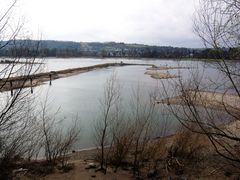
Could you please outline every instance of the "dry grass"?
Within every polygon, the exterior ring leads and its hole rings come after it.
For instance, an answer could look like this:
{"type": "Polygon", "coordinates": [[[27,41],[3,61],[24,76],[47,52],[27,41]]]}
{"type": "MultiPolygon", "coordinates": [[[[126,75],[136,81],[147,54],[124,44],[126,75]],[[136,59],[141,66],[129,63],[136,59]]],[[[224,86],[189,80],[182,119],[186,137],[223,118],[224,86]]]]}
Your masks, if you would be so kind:
{"type": "MultiPolygon", "coordinates": [[[[144,160],[142,163],[141,174],[143,179],[148,178],[149,172],[154,172],[154,178],[158,179],[167,178],[188,178],[193,179],[197,178],[224,179],[226,178],[226,173],[218,164],[218,158],[206,136],[194,133],[185,129],[179,129],[175,135],[151,140],[146,146],[144,153],[144,160]]],[[[120,168],[115,174],[113,167],[109,166],[106,175],[95,169],[84,169],[90,163],[94,163],[99,166],[95,159],[97,151],[97,149],[85,150],[72,153],[68,157],[68,164],[73,164],[75,169],[65,172],[56,168],[53,173],[43,176],[36,175],[29,173],[23,174],[19,173],[16,178],[24,180],[35,179],[40,179],[53,180],[57,179],[61,180],[68,179],[119,179],[132,179],[132,174],[131,169],[124,169],[120,168]]],[[[131,162],[131,157],[129,154],[125,160],[126,161],[131,162]]]]}

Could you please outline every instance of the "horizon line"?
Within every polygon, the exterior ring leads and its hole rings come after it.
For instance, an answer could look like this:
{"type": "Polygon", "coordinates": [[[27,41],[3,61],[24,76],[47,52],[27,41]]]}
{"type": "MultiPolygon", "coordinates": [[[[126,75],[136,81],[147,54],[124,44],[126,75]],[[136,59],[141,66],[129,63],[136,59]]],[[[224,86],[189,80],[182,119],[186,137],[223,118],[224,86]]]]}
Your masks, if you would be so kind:
{"type": "Polygon", "coordinates": [[[124,44],[129,45],[139,45],[153,47],[153,46],[158,47],[169,47],[178,48],[195,49],[205,49],[208,47],[187,47],[181,46],[165,45],[159,45],[153,44],[137,43],[129,43],[125,42],[111,41],[78,41],[68,40],[64,40],[48,39],[41,39],[43,40],[27,38],[25,39],[15,39],[18,40],[25,40],[40,41],[40,42],[43,41],[47,41],[64,42],[81,43],[103,43],[101,44],[108,43],[124,44]]]}

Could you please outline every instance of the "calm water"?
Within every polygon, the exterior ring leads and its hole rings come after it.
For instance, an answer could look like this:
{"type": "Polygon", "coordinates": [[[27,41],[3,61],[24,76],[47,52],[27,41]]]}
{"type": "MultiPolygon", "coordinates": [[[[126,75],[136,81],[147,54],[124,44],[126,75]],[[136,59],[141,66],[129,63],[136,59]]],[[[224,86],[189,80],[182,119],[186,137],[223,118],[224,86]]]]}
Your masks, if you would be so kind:
{"type": "MultiPolygon", "coordinates": [[[[149,75],[145,75],[147,66],[141,66],[138,65],[134,66],[112,67],[92,71],[74,76],[60,79],[53,81],[51,87],[47,84],[34,89],[34,93],[37,94],[39,101],[43,100],[48,92],[49,101],[51,105],[51,111],[54,112],[60,107],[59,117],[64,119],[63,123],[66,128],[77,115],[81,125],[81,138],[77,148],[89,148],[94,146],[94,125],[97,119],[99,113],[100,105],[99,101],[102,97],[103,93],[103,88],[107,78],[109,78],[113,72],[116,72],[121,86],[121,94],[123,98],[123,102],[124,108],[129,110],[129,99],[131,99],[134,90],[136,90],[138,86],[141,92],[141,97],[146,98],[148,97],[150,92],[157,88],[160,93],[162,84],[168,86],[169,81],[152,79],[149,75]]],[[[45,71],[53,71],[70,68],[82,67],[99,64],[113,62],[122,62],[141,63],[154,64],[158,66],[179,66],[189,67],[192,69],[174,70],[169,70],[169,72],[176,75],[180,74],[183,79],[187,79],[190,78],[193,72],[198,72],[200,75],[204,73],[203,79],[207,85],[213,82],[217,83],[222,81],[222,77],[217,70],[212,67],[212,64],[199,61],[154,60],[147,60],[141,59],[137,60],[117,59],[102,59],[80,58],[73,58],[63,59],[49,58],[44,60],[45,64],[45,71]]],[[[176,120],[174,118],[160,113],[158,121],[159,129],[161,123],[166,120],[172,124],[172,129],[176,124],[176,120]]],[[[159,95],[159,98],[164,98],[164,96],[159,95]]],[[[211,89],[211,85],[206,87],[211,89]]],[[[171,89],[169,89],[169,93],[171,93],[171,89]]],[[[163,110],[159,106],[159,110],[163,110]]]]}

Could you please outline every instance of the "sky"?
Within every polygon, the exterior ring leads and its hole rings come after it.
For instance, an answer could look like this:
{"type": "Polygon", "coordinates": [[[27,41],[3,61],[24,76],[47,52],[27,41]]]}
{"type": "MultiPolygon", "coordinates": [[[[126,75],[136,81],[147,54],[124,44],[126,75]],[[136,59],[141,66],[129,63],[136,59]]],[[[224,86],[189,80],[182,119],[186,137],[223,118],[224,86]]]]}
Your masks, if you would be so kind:
{"type": "Polygon", "coordinates": [[[196,0],[19,0],[16,8],[24,19],[25,23],[25,28],[35,36],[41,36],[41,39],[62,40],[82,42],[107,42],[112,41],[130,43],[138,43],[152,45],[168,46],[187,47],[202,47],[200,40],[193,32],[192,23],[193,16],[196,6],[196,0]]]}

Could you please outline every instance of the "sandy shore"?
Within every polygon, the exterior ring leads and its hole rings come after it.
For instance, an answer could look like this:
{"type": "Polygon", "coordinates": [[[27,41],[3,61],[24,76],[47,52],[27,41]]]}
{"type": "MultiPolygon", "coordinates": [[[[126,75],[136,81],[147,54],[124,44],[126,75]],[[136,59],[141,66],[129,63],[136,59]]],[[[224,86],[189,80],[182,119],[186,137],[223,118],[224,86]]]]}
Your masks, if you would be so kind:
{"type": "Polygon", "coordinates": [[[147,68],[147,70],[167,70],[182,69],[190,69],[190,67],[186,67],[176,66],[177,67],[173,66],[156,66],[152,65],[154,66],[147,68]]]}
{"type": "Polygon", "coordinates": [[[190,69],[189,67],[173,66],[158,66],[152,65],[152,67],[147,68],[147,72],[145,72],[145,74],[150,75],[152,78],[157,79],[165,79],[178,78],[179,76],[168,73],[170,72],[165,73],[159,71],[167,70],[182,69],[190,69]]]}
{"type": "Polygon", "coordinates": [[[157,79],[165,79],[176,78],[179,76],[168,74],[170,73],[163,73],[158,71],[152,70],[154,71],[149,71],[145,72],[145,74],[150,75],[152,78],[157,79]]]}
{"type": "MultiPolygon", "coordinates": [[[[233,112],[240,111],[240,97],[236,95],[230,94],[226,94],[217,92],[213,92],[199,91],[198,92],[194,91],[188,91],[187,97],[188,96],[190,101],[196,105],[199,106],[207,108],[215,109],[219,110],[223,110],[227,109],[229,111],[233,112]]],[[[156,102],[159,103],[171,104],[180,105],[186,105],[185,101],[184,100],[184,96],[180,95],[181,96],[178,96],[167,98],[156,102]]]]}
{"type": "MultiPolygon", "coordinates": [[[[27,180],[33,179],[56,180],[61,180],[70,179],[74,180],[83,179],[102,179],[109,180],[116,179],[123,180],[121,179],[127,180],[134,179],[132,175],[131,169],[125,169],[119,168],[116,174],[111,167],[112,166],[108,166],[107,174],[105,175],[101,172],[96,170],[95,168],[91,169],[86,169],[90,164],[94,164],[98,166],[99,165],[95,160],[96,155],[97,151],[96,149],[89,149],[85,150],[80,150],[75,152],[68,155],[68,164],[74,164],[74,169],[66,173],[57,170],[53,173],[42,177],[32,174],[28,173],[22,174],[18,174],[16,179],[27,180]]],[[[174,142],[180,137],[178,132],[176,134],[164,137],[154,139],[149,143],[159,144],[163,149],[158,153],[163,153],[162,156],[165,157],[164,152],[171,147],[174,142]]],[[[215,157],[212,145],[205,135],[197,134],[190,133],[191,140],[197,139],[199,144],[200,142],[204,146],[208,147],[208,153],[212,153],[210,155],[215,157]]],[[[236,121],[223,125],[222,128],[225,131],[230,131],[239,136],[239,129],[240,125],[239,121],[236,121]]],[[[207,168],[203,170],[203,178],[207,174],[213,170],[208,168],[207,168]]]]}

